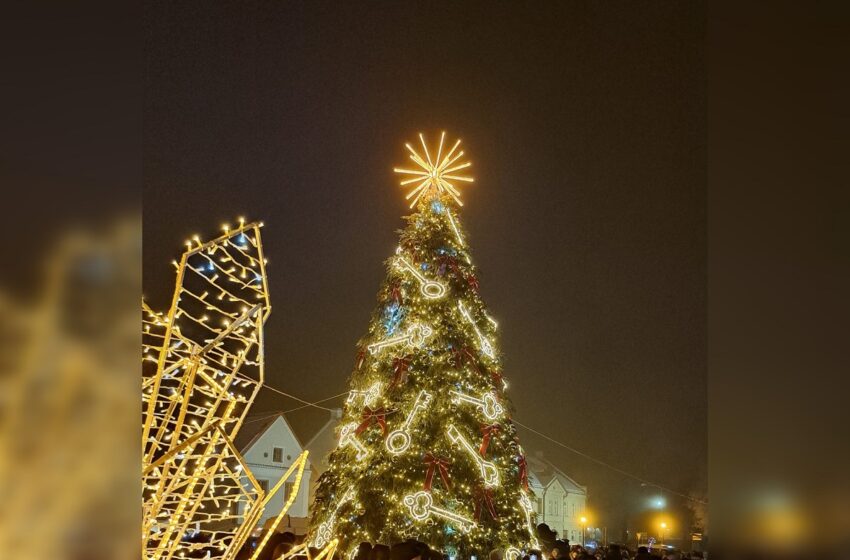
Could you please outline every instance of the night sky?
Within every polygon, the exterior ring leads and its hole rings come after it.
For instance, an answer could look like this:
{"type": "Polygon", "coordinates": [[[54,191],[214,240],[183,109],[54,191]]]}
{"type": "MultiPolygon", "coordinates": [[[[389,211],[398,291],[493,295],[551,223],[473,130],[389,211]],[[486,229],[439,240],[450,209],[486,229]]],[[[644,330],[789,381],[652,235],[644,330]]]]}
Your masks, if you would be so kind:
{"type": "MultiPolygon", "coordinates": [[[[355,341],[363,335],[407,208],[392,168],[406,160],[403,145],[421,131],[435,139],[442,129],[463,140],[477,182],[463,190],[462,220],[468,231],[484,300],[499,323],[506,375],[517,420],[619,468],[677,490],[706,489],[706,115],[703,5],[692,2],[614,3],[579,2],[493,3],[271,3],[262,6],[166,3],[147,8],[144,125],[144,292],[153,308],[166,309],[173,287],[173,266],[188,235],[210,236],[240,215],[263,222],[273,311],[265,328],[268,383],[313,401],[343,392],[355,359],[355,341]]],[[[589,504],[614,541],[646,491],[639,483],[522,431],[526,451],[538,449],[591,490],[589,504]]],[[[304,441],[327,420],[327,412],[309,409],[290,414],[291,423],[304,441]]],[[[252,412],[286,410],[299,404],[264,390],[252,412]]]]}

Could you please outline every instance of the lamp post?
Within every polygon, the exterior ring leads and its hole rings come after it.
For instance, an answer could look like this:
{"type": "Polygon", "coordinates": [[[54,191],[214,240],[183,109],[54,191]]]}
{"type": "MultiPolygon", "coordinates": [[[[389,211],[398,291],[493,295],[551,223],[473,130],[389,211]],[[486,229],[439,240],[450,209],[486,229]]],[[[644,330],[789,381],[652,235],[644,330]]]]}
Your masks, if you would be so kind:
{"type": "Polygon", "coordinates": [[[661,529],[660,538],[661,543],[659,543],[663,546],[664,545],[664,541],[665,531],[667,527],[667,526],[666,522],[661,522],[660,525],[661,529]]]}
{"type": "Polygon", "coordinates": [[[580,519],[582,526],[582,546],[585,546],[585,540],[586,528],[587,518],[583,516],[580,519]]]}

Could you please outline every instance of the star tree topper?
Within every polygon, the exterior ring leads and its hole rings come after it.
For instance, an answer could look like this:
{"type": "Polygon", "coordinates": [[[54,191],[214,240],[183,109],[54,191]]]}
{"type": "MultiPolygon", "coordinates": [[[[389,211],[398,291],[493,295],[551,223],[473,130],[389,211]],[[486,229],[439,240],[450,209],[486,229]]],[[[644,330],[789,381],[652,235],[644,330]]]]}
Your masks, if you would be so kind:
{"type": "Polygon", "coordinates": [[[461,142],[459,138],[450,150],[444,155],[443,150],[446,133],[442,131],[436,157],[432,159],[422,132],[418,135],[423,148],[424,158],[408,143],[404,144],[410,153],[410,158],[420,169],[412,169],[394,168],[394,172],[409,176],[399,183],[402,187],[413,185],[412,189],[406,196],[407,200],[413,199],[409,208],[414,207],[423,196],[428,198],[448,193],[459,206],[463,206],[460,197],[460,193],[451,181],[473,182],[473,177],[459,175],[455,173],[471,166],[471,162],[457,163],[464,154],[463,150],[455,153],[461,142]]]}

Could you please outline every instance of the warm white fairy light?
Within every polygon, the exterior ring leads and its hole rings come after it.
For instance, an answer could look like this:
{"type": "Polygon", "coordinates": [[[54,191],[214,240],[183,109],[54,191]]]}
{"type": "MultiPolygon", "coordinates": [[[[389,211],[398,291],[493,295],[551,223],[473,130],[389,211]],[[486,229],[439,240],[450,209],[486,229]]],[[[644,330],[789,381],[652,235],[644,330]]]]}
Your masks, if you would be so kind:
{"type": "Polygon", "coordinates": [[[443,151],[446,132],[442,132],[435,157],[432,159],[423,135],[419,133],[419,138],[423,148],[424,158],[408,143],[404,144],[410,153],[410,158],[420,169],[413,169],[395,168],[394,172],[409,176],[400,182],[400,186],[412,185],[412,189],[405,198],[413,199],[410,205],[412,209],[422,197],[447,194],[459,205],[463,205],[460,199],[460,193],[452,181],[471,182],[475,181],[472,177],[456,174],[471,166],[470,162],[457,163],[464,154],[462,150],[455,153],[461,142],[460,138],[444,156],[443,151]]]}
{"type": "Polygon", "coordinates": [[[333,510],[327,520],[320,525],[316,532],[316,536],[312,546],[316,548],[321,548],[330,542],[333,537],[333,532],[336,522],[336,517],[341,506],[353,498],[354,492],[352,488],[349,488],[335,505],[333,510]]]}
{"type": "Polygon", "coordinates": [[[488,420],[494,420],[501,416],[504,412],[504,407],[498,401],[495,395],[491,392],[485,393],[482,398],[478,398],[462,393],[458,391],[452,390],[453,399],[456,403],[465,402],[475,405],[488,420]]]}
{"type": "Polygon", "coordinates": [[[389,338],[379,342],[368,345],[369,352],[374,355],[385,348],[397,345],[404,344],[410,347],[420,348],[424,345],[424,341],[433,334],[433,330],[429,326],[425,325],[413,324],[408,328],[407,333],[389,338]]]}
{"type": "Polygon", "coordinates": [[[409,431],[412,423],[419,412],[427,409],[432,400],[432,395],[423,389],[419,393],[405,420],[401,426],[389,434],[386,441],[386,447],[389,452],[396,455],[401,454],[409,448],[411,443],[411,437],[409,431]]]}
{"type": "Polygon", "coordinates": [[[525,492],[521,490],[520,497],[520,505],[525,515],[525,519],[531,542],[532,547],[537,548],[541,547],[536,537],[536,531],[532,520],[533,512],[533,507],[531,501],[525,492]]]}
{"type": "Polygon", "coordinates": [[[356,438],[355,433],[357,427],[357,423],[351,423],[344,426],[341,431],[338,446],[343,447],[349,446],[354,448],[356,451],[356,456],[357,460],[361,460],[368,456],[369,452],[367,448],[356,438]]]}
{"type": "Polygon", "coordinates": [[[483,334],[478,327],[467,308],[459,300],[458,304],[458,308],[463,316],[473,328],[478,338],[481,351],[486,355],[492,359],[495,357],[495,353],[491,343],[483,334]]]}
{"type": "MultiPolygon", "coordinates": [[[[446,292],[446,288],[444,284],[433,280],[429,280],[408,261],[402,256],[398,256],[396,262],[400,269],[407,270],[419,283],[421,292],[426,298],[433,299],[437,299],[443,297],[446,292]]],[[[397,252],[401,251],[400,247],[397,252]]]]}
{"type": "Polygon", "coordinates": [[[466,439],[454,425],[449,425],[447,432],[449,438],[452,443],[459,444],[469,455],[478,466],[485,486],[490,487],[498,486],[500,481],[498,470],[494,464],[484,459],[479,453],[466,439]]]}
{"type": "Polygon", "coordinates": [[[375,406],[382,393],[383,384],[380,382],[374,382],[367,390],[363,391],[352,389],[349,393],[345,403],[349,405],[354,405],[359,397],[363,397],[363,404],[366,406],[375,406]]]}
{"type": "Polygon", "coordinates": [[[405,496],[403,502],[408,508],[410,515],[417,521],[423,521],[432,515],[445,519],[453,523],[462,531],[466,533],[470,532],[476,526],[475,522],[451,511],[437,507],[433,503],[433,499],[430,493],[423,491],[419,491],[413,494],[405,496]]]}

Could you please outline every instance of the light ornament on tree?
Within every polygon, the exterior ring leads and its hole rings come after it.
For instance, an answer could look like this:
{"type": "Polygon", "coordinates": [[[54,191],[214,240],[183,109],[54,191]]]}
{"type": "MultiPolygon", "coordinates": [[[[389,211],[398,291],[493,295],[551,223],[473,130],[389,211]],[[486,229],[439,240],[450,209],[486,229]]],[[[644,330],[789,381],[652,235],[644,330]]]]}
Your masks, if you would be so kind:
{"type": "Polygon", "coordinates": [[[354,448],[356,452],[356,458],[359,462],[369,455],[368,449],[356,438],[355,433],[357,429],[357,423],[351,423],[344,426],[341,431],[338,447],[345,447],[349,446],[354,448]]]}
{"type": "MultiPolygon", "coordinates": [[[[446,292],[446,288],[444,284],[428,279],[423,275],[404,257],[399,255],[396,260],[397,266],[402,269],[407,271],[420,283],[420,291],[426,298],[433,299],[438,299],[444,296],[446,292]]],[[[398,247],[397,253],[400,253],[402,247],[398,247]]]]}
{"type": "Polygon", "coordinates": [[[419,491],[411,495],[405,496],[403,502],[408,508],[410,515],[417,521],[423,521],[432,515],[445,519],[455,525],[465,533],[469,533],[472,529],[476,527],[476,523],[472,520],[445,509],[434,506],[431,494],[425,491],[419,491]]]}
{"type": "Polygon", "coordinates": [[[427,198],[448,194],[460,206],[464,206],[459,197],[460,193],[451,181],[474,182],[472,177],[457,175],[456,173],[471,166],[471,162],[457,163],[464,154],[462,150],[456,154],[455,153],[461,142],[460,138],[447,153],[443,155],[445,132],[442,132],[439,145],[437,149],[436,157],[432,159],[423,135],[419,134],[425,157],[420,156],[409,143],[404,144],[410,153],[410,159],[421,169],[411,169],[395,168],[394,172],[413,177],[405,179],[400,182],[401,186],[413,185],[413,190],[406,196],[407,200],[413,199],[409,208],[415,207],[420,198],[427,198]]]}
{"type": "Polygon", "coordinates": [[[396,455],[401,454],[409,448],[411,441],[411,437],[409,431],[411,424],[419,411],[425,411],[432,401],[432,395],[424,390],[421,390],[418,395],[402,426],[389,434],[386,440],[386,447],[389,452],[396,455]]]}
{"type": "Polygon", "coordinates": [[[532,520],[533,512],[533,507],[531,501],[525,492],[520,492],[520,505],[525,515],[526,524],[531,541],[532,548],[540,549],[540,545],[536,537],[536,531],[532,520]]]}
{"type": "Polygon", "coordinates": [[[460,312],[473,328],[478,338],[480,350],[491,359],[495,359],[495,353],[491,343],[481,332],[468,310],[460,300],[458,303],[458,308],[460,312]]]}
{"type": "Polygon", "coordinates": [[[494,464],[484,459],[472,445],[468,442],[453,424],[448,427],[447,433],[451,442],[460,445],[469,455],[477,465],[483,480],[485,487],[494,487],[499,485],[500,481],[498,471],[494,464]]]}
{"type": "Polygon", "coordinates": [[[505,412],[504,408],[498,401],[495,395],[491,392],[486,393],[481,399],[452,390],[450,394],[454,395],[453,400],[456,403],[464,402],[474,404],[481,411],[485,418],[492,421],[500,417],[505,412]]]}
{"type": "Polygon", "coordinates": [[[362,397],[364,406],[375,406],[382,393],[382,384],[379,382],[374,382],[367,390],[363,391],[352,389],[349,393],[345,403],[351,406],[355,404],[358,398],[362,397]]]}
{"type": "Polygon", "coordinates": [[[353,489],[349,488],[337,503],[328,519],[320,525],[316,532],[316,536],[312,546],[316,548],[322,548],[332,540],[337,517],[339,510],[344,504],[353,499],[354,493],[353,489]]]}
{"type": "Polygon", "coordinates": [[[426,325],[413,324],[409,327],[406,334],[389,338],[379,342],[368,345],[369,352],[374,355],[385,348],[403,344],[413,348],[422,348],[426,339],[433,334],[433,329],[426,325]]]}
{"type": "MultiPolygon", "coordinates": [[[[446,213],[451,227],[460,246],[464,246],[464,241],[457,226],[453,217],[450,211],[446,209],[446,213]]],[[[467,262],[469,262],[468,257],[467,258],[467,262]]]]}
{"type": "Polygon", "coordinates": [[[505,550],[505,554],[504,556],[505,560],[518,560],[522,556],[522,552],[518,548],[514,547],[509,547],[505,550]]]}

